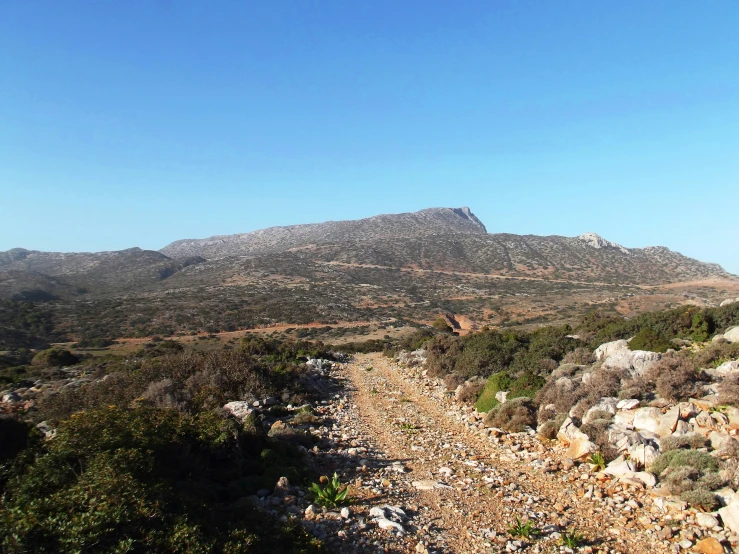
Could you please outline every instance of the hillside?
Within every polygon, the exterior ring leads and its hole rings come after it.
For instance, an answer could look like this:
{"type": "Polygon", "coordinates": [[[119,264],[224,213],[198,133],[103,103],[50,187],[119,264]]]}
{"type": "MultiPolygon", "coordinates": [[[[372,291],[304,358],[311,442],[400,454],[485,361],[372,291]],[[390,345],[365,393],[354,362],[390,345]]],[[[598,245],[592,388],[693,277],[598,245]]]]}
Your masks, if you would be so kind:
{"type": "Polygon", "coordinates": [[[715,305],[725,298],[739,295],[739,280],[715,264],[700,262],[663,247],[629,249],[589,232],[578,237],[490,234],[469,209],[436,208],[410,214],[383,215],[361,220],[273,228],[246,234],[175,242],[158,252],[135,248],[114,252],[84,253],[51,253],[16,249],[0,254],[0,299],[50,300],[59,325],[75,336],[136,336],[203,331],[213,332],[269,326],[280,323],[301,325],[346,322],[430,321],[445,313],[469,330],[485,325],[515,325],[572,320],[596,304],[625,315],[682,304],[715,305]]]}

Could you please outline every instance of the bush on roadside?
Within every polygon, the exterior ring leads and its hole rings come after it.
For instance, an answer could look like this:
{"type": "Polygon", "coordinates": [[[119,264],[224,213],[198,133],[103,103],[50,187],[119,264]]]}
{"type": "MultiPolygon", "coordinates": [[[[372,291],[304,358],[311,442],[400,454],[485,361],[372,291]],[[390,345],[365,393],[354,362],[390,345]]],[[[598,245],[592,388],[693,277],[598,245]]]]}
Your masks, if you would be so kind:
{"type": "Polygon", "coordinates": [[[684,356],[677,354],[663,356],[660,360],[650,367],[644,375],[645,381],[654,384],[657,394],[662,398],[674,401],[678,401],[692,397],[698,392],[697,384],[698,380],[698,375],[691,360],[684,356]]]}
{"type": "Polygon", "coordinates": [[[507,432],[522,432],[528,427],[536,427],[536,407],[533,401],[529,398],[522,397],[505,402],[489,412],[485,419],[485,424],[489,427],[494,427],[499,428],[507,432]]]}

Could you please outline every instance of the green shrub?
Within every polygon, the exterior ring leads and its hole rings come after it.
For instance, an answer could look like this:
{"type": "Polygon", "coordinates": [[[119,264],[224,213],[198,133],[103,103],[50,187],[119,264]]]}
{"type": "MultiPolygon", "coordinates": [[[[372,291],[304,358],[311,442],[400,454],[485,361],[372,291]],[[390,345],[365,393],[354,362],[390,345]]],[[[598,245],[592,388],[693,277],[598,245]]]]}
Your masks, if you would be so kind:
{"type": "Polygon", "coordinates": [[[528,427],[536,427],[536,408],[534,402],[528,398],[522,397],[507,401],[489,412],[485,419],[485,424],[490,427],[496,427],[508,432],[522,432],[528,427]]]}
{"type": "Polygon", "coordinates": [[[0,543],[4,552],[208,552],[315,551],[315,545],[302,531],[278,527],[243,502],[236,508],[233,503],[263,485],[262,477],[268,477],[270,487],[275,481],[274,460],[283,460],[275,443],[276,456],[263,456],[262,445],[272,445],[267,439],[247,434],[236,422],[206,412],[193,417],[183,416],[176,411],[141,408],[131,410],[111,407],[76,414],[58,426],[57,438],[48,442],[30,466],[9,482],[0,507],[0,543]]]}
{"type": "Polygon", "coordinates": [[[629,343],[629,348],[632,350],[643,350],[663,353],[673,347],[672,343],[664,336],[648,328],[643,328],[633,337],[629,343]]]}
{"type": "Polygon", "coordinates": [[[32,364],[37,366],[50,367],[70,366],[79,363],[79,359],[68,350],[59,348],[51,348],[40,352],[35,355],[32,360],[32,364]]]}
{"type": "Polygon", "coordinates": [[[714,471],[718,471],[719,468],[717,460],[707,453],[696,450],[685,450],[679,449],[662,453],[655,461],[649,470],[659,477],[663,472],[669,468],[688,467],[694,468],[702,474],[714,471]]]}

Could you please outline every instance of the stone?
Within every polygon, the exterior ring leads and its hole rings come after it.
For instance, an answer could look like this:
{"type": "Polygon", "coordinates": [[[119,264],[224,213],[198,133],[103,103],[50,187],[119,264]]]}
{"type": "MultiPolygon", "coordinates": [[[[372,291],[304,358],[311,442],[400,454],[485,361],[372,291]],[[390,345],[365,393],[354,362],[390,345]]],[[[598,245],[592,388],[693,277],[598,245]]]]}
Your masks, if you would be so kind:
{"type": "Polygon", "coordinates": [[[729,298],[724,300],[718,305],[721,307],[723,307],[729,305],[733,303],[739,302],[739,298],[729,298]]]}
{"type": "Polygon", "coordinates": [[[666,411],[659,419],[659,424],[657,429],[655,432],[661,437],[670,436],[675,430],[680,414],[680,409],[678,406],[674,406],[666,411]]]}
{"type": "Polygon", "coordinates": [[[496,400],[501,403],[501,404],[506,402],[509,392],[507,391],[498,391],[495,396],[496,400]]]}
{"type": "Polygon", "coordinates": [[[343,519],[349,519],[351,516],[351,510],[347,507],[345,507],[341,509],[340,514],[343,519]]]}
{"type": "Polygon", "coordinates": [[[304,514],[306,519],[312,519],[314,518],[316,514],[316,510],[315,506],[312,504],[305,509],[304,514]]]}
{"type": "Polygon", "coordinates": [[[619,401],[616,407],[619,410],[634,410],[640,406],[640,400],[636,399],[624,399],[619,401]]]}
{"type": "Polygon", "coordinates": [[[724,334],[724,339],[731,343],[739,342],[739,326],[735,326],[727,330],[724,334]]]}
{"type": "Polygon", "coordinates": [[[715,368],[707,368],[703,370],[706,374],[710,375],[713,379],[722,379],[728,376],[733,375],[739,373],[739,360],[731,360],[723,363],[715,368]]]}
{"type": "Polygon", "coordinates": [[[397,531],[400,533],[404,533],[404,527],[400,524],[394,521],[388,519],[382,518],[377,518],[375,521],[381,529],[388,530],[397,531]]]}
{"type": "Polygon", "coordinates": [[[563,443],[568,444],[576,440],[589,440],[589,438],[586,434],[582,433],[571,418],[567,418],[563,423],[556,437],[563,443]]]}
{"type": "Polygon", "coordinates": [[[673,435],[677,436],[681,436],[690,433],[690,425],[685,421],[679,420],[676,425],[673,435]]]}
{"type": "Polygon", "coordinates": [[[739,533],[739,497],[735,496],[727,506],[718,510],[719,517],[720,516],[724,526],[735,533],[739,533]]]}
{"type": "Polygon", "coordinates": [[[713,450],[720,450],[730,445],[735,439],[725,432],[711,431],[708,437],[710,443],[713,450]]]}
{"type": "Polygon", "coordinates": [[[646,468],[650,467],[658,456],[658,451],[651,445],[640,444],[629,449],[630,459],[634,461],[642,467],[646,468]]]}
{"type": "Polygon", "coordinates": [[[608,464],[603,473],[617,477],[627,476],[630,477],[634,475],[636,470],[636,466],[631,460],[626,460],[622,457],[619,457],[608,464]]]}
{"type": "Polygon", "coordinates": [[[729,487],[726,487],[713,491],[713,493],[719,501],[722,506],[728,506],[732,501],[736,495],[735,491],[729,487]]]}
{"type": "Polygon", "coordinates": [[[634,477],[640,481],[648,488],[652,488],[656,486],[657,481],[655,475],[649,472],[641,471],[643,472],[636,472],[634,477]]]}
{"type": "Polygon", "coordinates": [[[594,352],[594,355],[597,361],[603,360],[609,357],[618,351],[628,349],[628,342],[624,339],[605,343],[597,347],[594,352]]]}
{"type": "Polygon", "coordinates": [[[700,527],[704,528],[711,529],[718,526],[718,519],[713,515],[709,513],[704,513],[700,512],[695,515],[696,522],[700,527]]]}
{"type": "Polygon", "coordinates": [[[442,483],[437,481],[429,480],[422,480],[420,481],[413,481],[412,484],[413,487],[419,490],[447,489],[451,489],[454,488],[442,483]]]}
{"type": "Polygon", "coordinates": [[[693,545],[692,541],[688,540],[689,539],[684,539],[678,543],[681,549],[686,550],[692,547],[693,545]]]}
{"type": "Polygon", "coordinates": [[[587,458],[592,454],[598,451],[598,446],[589,440],[585,439],[576,439],[570,442],[566,455],[566,457],[575,460],[583,460],[587,458]]]}
{"type": "Polygon", "coordinates": [[[712,537],[708,537],[697,542],[694,548],[694,552],[701,554],[724,554],[724,550],[721,544],[716,538],[712,537]]]}
{"type": "Polygon", "coordinates": [[[223,407],[223,409],[231,414],[235,417],[243,422],[246,418],[254,412],[254,409],[251,407],[251,403],[246,401],[235,401],[227,403],[223,407]]]}
{"type": "Polygon", "coordinates": [[[618,402],[617,398],[604,397],[595,405],[590,408],[582,418],[582,423],[588,423],[594,418],[594,414],[601,411],[607,412],[614,416],[616,412],[616,405],[618,402]]]}
{"type": "Polygon", "coordinates": [[[729,429],[739,429],[739,408],[733,407],[727,407],[725,411],[725,415],[726,415],[729,423],[728,424],[729,429]]]}
{"type": "Polygon", "coordinates": [[[652,407],[647,407],[643,408],[640,408],[635,411],[634,420],[633,422],[634,428],[639,430],[644,429],[656,433],[660,426],[662,415],[662,413],[660,409],[652,407]]]}

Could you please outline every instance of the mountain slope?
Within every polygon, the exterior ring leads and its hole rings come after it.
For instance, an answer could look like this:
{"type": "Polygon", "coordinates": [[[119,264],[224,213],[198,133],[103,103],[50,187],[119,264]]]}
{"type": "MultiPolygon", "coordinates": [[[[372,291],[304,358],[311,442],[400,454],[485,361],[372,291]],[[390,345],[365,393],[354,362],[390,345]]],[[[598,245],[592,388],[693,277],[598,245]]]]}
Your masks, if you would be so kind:
{"type": "Polygon", "coordinates": [[[340,243],[356,240],[377,240],[398,237],[408,238],[426,235],[454,234],[486,234],[485,225],[466,207],[456,209],[448,208],[432,208],[413,213],[380,215],[364,219],[270,228],[243,234],[218,236],[202,239],[188,239],[176,241],[162,248],[160,252],[171,258],[198,256],[214,258],[272,253],[315,244],[340,243]]]}

